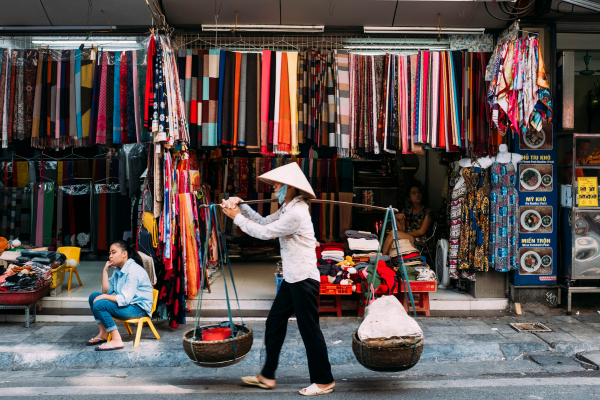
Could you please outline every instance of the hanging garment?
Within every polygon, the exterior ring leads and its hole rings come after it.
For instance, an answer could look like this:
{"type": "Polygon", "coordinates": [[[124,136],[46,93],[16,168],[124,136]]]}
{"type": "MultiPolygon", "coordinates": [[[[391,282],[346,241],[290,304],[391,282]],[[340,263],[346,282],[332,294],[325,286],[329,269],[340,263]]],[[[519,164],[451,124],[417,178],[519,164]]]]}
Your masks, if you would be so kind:
{"type": "Polygon", "coordinates": [[[455,188],[452,192],[450,207],[450,232],[449,239],[448,262],[448,267],[451,275],[455,275],[459,264],[459,257],[461,242],[461,230],[462,210],[463,202],[466,191],[466,187],[464,184],[459,188],[455,188]]]}
{"type": "Polygon", "coordinates": [[[278,136],[278,149],[279,154],[289,154],[291,151],[291,127],[290,90],[289,83],[288,60],[287,53],[281,53],[281,83],[279,109],[278,136]]]}
{"type": "Polygon", "coordinates": [[[242,52],[240,59],[239,89],[239,100],[236,137],[236,146],[243,149],[246,145],[246,129],[247,107],[248,100],[247,99],[248,65],[248,54],[242,52]]]}
{"type": "Polygon", "coordinates": [[[464,168],[462,173],[465,181],[466,190],[463,201],[461,217],[461,229],[459,263],[459,269],[463,270],[480,271],[487,271],[489,266],[488,258],[489,232],[489,213],[490,209],[489,198],[486,193],[485,186],[485,180],[486,170],[479,167],[474,167],[464,168]]]}
{"type": "Polygon", "coordinates": [[[203,111],[202,134],[202,143],[203,147],[213,147],[217,146],[217,127],[218,123],[217,118],[219,98],[219,63],[220,51],[216,49],[210,49],[207,58],[205,55],[203,91],[203,111]]]}
{"type": "Polygon", "coordinates": [[[220,123],[222,127],[222,136],[221,145],[225,147],[233,147],[234,143],[234,134],[233,136],[234,126],[235,100],[234,92],[235,84],[235,67],[236,57],[234,52],[222,52],[225,54],[222,57],[225,61],[223,81],[223,98],[221,99],[222,107],[222,115],[220,123]]]}
{"type": "Polygon", "coordinates": [[[260,105],[260,138],[261,154],[268,154],[267,148],[267,144],[269,120],[269,109],[270,77],[271,55],[271,51],[263,50],[262,55],[261,77],[260,94],[261,98],[260,105]]]}
{"type": "Polygon", "coordinates": [[[518,213],[519,196],[515,187],[516,181],[516,176],[515,165],[511,162],[503,164],[495,161],[490,168],[491,172],[492,191],[490,195],[490,205],[491,209],[490,222],[490,263],[497,271],[502,272],[518,269],[519,265],[519,260],[517,251],[519,214],[518,213]]]}
{"type": "MultiPolygon", "coordinates": [[[[247,74],[246,97],[245,137],[246,150],[250,153],[260,153],[261,148],[261,64],[260,55],[247,53],[247,74]]],[[[294,83],[295,81],[295,73],[294,75],[294,83]]]]}

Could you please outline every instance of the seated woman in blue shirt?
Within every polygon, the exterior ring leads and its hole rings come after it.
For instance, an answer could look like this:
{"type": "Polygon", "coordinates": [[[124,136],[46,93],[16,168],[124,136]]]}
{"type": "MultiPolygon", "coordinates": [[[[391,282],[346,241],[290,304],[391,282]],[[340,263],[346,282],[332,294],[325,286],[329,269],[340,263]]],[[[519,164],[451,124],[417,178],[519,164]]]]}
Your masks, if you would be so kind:
{"type": "Polygon", "coordinates": [[[140,266],[142,262],[140,257],[133,248],[129,248],[126,242],[119,240],[111,245],[109,253],[109,261],[104,265],[102,281],[102,293],[97,292],[90,295],[89,302],[93,314],[101,332],[87,342],[88,346],[103,344],[94,350],[98,351],[109,351],[123,348],[123,343],[113,318],[124,320],[150,316],[153,302],[153,288],[146,271],[140,266]],[[111,267],[116,270],[109,279],[108,271],[111,267]],[[111,343],[106,343],[110,331],[112,338],[111,343]]]}

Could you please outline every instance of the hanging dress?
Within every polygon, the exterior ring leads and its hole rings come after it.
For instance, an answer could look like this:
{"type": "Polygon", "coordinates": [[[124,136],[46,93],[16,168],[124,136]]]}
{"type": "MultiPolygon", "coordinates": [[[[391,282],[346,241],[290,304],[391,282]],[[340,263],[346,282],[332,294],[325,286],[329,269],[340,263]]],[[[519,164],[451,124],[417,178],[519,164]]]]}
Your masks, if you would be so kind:
{"type": "Polygon", "coordinates": [[[489,229],[489,198],[486,193],[485,186],[486,170],[480,167],[473,166],[468,168],[464,168],[462,173],[465,180],[466,189],[462,204],[460,246],[459,261],[459,269],[478,272],[481,271],[487,271],[489,266],[488,259],[489,229]]]}
{"type": "Polygon", "coordinates": [[[491,206],[490,225],[490,265],[500,272],[506,272],[510,270],[518,269],[517,245],[518,237],[517,221],[519,220],[518,215],[518,193],[515,188],[516,178],[515,166],[512,162],[512,155],[509,163],[500,163],[496,161],[491,165],[491,175],[492,191],[490,197],[491,206]]]}

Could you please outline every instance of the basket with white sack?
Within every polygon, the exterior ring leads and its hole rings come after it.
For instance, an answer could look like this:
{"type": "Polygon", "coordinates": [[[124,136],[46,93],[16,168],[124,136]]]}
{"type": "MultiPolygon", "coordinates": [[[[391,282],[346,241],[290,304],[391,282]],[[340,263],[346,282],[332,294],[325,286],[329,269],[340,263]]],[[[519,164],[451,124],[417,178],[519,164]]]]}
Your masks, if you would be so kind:
{"type": "Polygon", "coordinates": [[[424,340],[422,331],[414,319],[407,314],[404,308],[394,296],[385,296],[378,299],[367,308],[367,314],[361,326],[352,334],[352,348],[357,361],[367,369],[380,372],[393,372],[402,371],[412,368],[420,359],[423,350],[424,340]]]}
{"type": "MultiPolygon", "coordinates": [[[[365,298],[369,304],[366,309],[365,317],[359,328],[352,335],[352,348],[357,361],[366,368],[378,372],[395,372],[407,370],[417,364],[423,351],[424,341],[423,333],[416,320],[416,312],[413,307],[414,319],[410,317],[398,299],[392,295],[384,296],[374,300],[377,287],[381,284],[381,278],[377,271],[377,267],[388,219],[390,218],[396,247],[400,248],[397,233],[397,228],[391,205],[386,213],[381,234],[378,253],[374,264],[367,268],[368,274],[365,289],[365,298]]],[[[396,276],[407,289],[404,293],[407,301],[414,302],[404,262],[400,256],[401,264],[396,276]]]]}

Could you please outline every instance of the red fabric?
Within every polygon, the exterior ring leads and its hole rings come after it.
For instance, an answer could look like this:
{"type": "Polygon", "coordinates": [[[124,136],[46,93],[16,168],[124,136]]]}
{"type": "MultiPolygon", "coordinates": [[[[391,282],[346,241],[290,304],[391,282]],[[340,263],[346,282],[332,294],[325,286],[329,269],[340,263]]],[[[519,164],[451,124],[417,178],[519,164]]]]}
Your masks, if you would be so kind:
{"type": "Polygon", "coordinates": [[[324,275],[323,274],[320,278],[321,283],[326,283],[324,284],[328,283],[328,276],[324,275]]]}
{"type": "Polygon", "coordinates": [[[128,134],[127,129],[128,124],[127,121],[127,54],[124,50],[122,53],[121,51],[120,66],[120,107],[121,129],[121,143],[126,144],[128,143],[127,138],[128,134]]]}
{"type": "MultiPolygon", "coordinates": [[[[153,75],[152,71],[154,71],[153,58],[156,53],[155,42],[154,36],[152,35],[149,43],[147,59],[147,71],[151,71],[146,74],[145,99],[144,110],[145,114],[144,119],[144,126],[151,131],[152,127],[149,121],[152,114],[153,104],[153,87],[154,89],[153,75]]],[[[199,78],[199,83],[201,80],[199,76],[199,78]]]]}
{"type": "MultiPolygon", "coordinates": [[[[386,266],[385,261],[379,260],[377,267],[377,271],[381,278],[385,283],[388,289],[385,291],[389,292],[389,288],[394,288],[396,283],[396,274],[393,270],[386,266]]],[[[378,286],[381,287],[382,285],[378,286]]]]}

